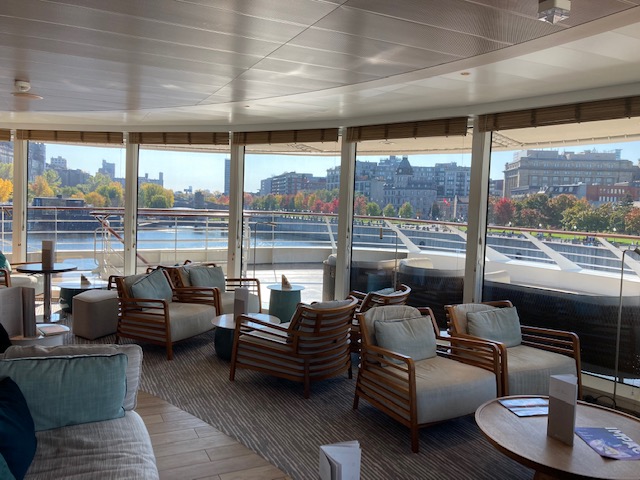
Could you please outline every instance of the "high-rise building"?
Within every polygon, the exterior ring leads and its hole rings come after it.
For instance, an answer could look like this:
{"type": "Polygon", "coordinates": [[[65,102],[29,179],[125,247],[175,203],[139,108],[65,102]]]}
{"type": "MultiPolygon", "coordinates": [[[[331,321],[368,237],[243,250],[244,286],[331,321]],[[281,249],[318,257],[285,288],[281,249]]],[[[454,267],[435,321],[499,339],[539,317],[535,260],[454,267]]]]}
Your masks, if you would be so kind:
{"type": "Polygon", "coordinates": [[[115,177],[115,163],[107,162],[107,161],[103,159],[102,162],[102,167],[98,169],[98,173],[100,173],[107,176],[112,179],[116,178],[115,177]]]}
{"type": "Polygon", "coordinates": [[[28,181],[33,182],[37,176],[43,175],[45,169],[46,147],[45,143],[29,142],[28,151],[28,181]]]}

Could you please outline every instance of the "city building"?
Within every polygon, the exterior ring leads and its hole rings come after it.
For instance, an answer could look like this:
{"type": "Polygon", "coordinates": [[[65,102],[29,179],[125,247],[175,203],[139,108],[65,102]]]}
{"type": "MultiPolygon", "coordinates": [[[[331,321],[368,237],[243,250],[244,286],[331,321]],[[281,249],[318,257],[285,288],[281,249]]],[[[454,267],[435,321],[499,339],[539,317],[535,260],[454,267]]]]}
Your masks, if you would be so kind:
{"type": "Polygon", "coordinates": [[[271,177],[269,182],[261,183],[261,194],[294,195],[300,191],[310,191],[324,189],[327,183],[326,178],[315,177],[311,174],[307,173],[285,172],[285,173],[271,177]],[[269,185],[269,191],[263,189],[269,185]]]}
{"type": "Polygon", "coordinates": [[[103,166],[98,169],[98,173],[105,175],[112,179],[114,179],[116,175],[115,174],[115,163],[111,162],[109,162],[103,159],[102,161],[102,165],[103,166]]]}
{"type": "Polygon", "coordinates": [[[619,183],[630,182],[640,177],[640,167],[627,160],[620,159],[620,151],[612,152],[603,152],[587,151],[576,153],[569,151],[561,152],[557,150],[528,150],[519,152],[514,155],[514,161],[506,164],[504,172],[505,197],[522,197],[553,186],[582,183],[589,185],[598,185],[609,186],[619,183]]]}

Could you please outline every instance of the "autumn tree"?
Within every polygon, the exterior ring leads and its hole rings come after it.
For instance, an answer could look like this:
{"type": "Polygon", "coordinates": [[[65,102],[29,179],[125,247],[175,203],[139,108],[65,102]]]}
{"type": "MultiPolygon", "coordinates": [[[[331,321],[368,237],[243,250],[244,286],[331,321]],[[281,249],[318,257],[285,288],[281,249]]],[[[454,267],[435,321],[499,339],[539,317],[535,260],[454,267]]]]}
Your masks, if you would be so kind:
{"type": "Polygon", "coordinates": [[[11,180],[0,178],[0,202],[3,203],[8,201],[12,197],[13,191],[13,184],[11,180]]]}
{"type": "Polygon", "coordinates": [[[42,197],[54,197],[54,190],[50,186],[44,176],[36,176],[33,182],[29,184],[28,189],[28,194],[29,198],[42,197]]]}
{"type": "Polygon", "coordinates": [[[145,183],[140,186],[138,196],[138,203],[141,208],[171,208],[174,203],[174,196],[172,190],[166,189],[159,185],[150,183],[145,183]],[[164,197],[163,201],[158,197],[164,197]]]}
{"type": "Polygon", "coordinates": [[[354,214],[357,215],[366,215],[367,211],[367,202],[366,198],[362,195],[358,195],[354,200],[354,214]]]}
{"type": "Polygon", "coordinates": [[[115,207],[124,206],[124,194],[122,186],[119,182],[112,181],[107,185],[102,185],[98,187],[95,191],[101,195],[105,198],[107,202],[105,206],[115,207]]]}
{"type": "Polygon", "coordinates": [[[627,234],[636,235],[640,235],[640,208],[632,208],[627,214],[624,219],[626,228],[625,230],[627,234]]]}
{"type": "Polygon", "coordinates": [[[493,221],[498,225],[505,226],[509,224],[514,218],[516,210],[515,206],[512,200],[507,198],[503,197],[493,204],[493,221]]]}
{"type": "Polygon", "coordinates": [[[103,207],[107,204],[107,199],[103,196],[96,192],[89,192],[84,196],[85,204],[95,207],[103,207]]]}

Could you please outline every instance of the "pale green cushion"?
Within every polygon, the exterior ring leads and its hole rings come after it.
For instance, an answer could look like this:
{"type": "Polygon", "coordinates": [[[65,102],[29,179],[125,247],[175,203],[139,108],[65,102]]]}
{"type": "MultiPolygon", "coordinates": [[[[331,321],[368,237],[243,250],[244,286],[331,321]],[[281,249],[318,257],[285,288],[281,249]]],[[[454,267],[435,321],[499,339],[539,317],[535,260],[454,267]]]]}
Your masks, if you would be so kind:
{"type": "Polygon", "coordinates": [[[144,276],[131,285],[131,293],[134,298],[151,299],[166,300],[167,302],[171,302],[173,294],[171,286],[162,269],[158,269],[144,276]]]}
{"type": "Polygon", "coordinates": [[[378,321],[374,323],[375,335],[378,345],[383,348],[411,357],[415,361],[431,358],[436,356],[436,339],[431,320],[427,317],[417,317],[404,319],[397,321],[378,321]]]}
{"type": "Polygon", "coordinates": [[[65,426],[118,418],[124,416],[125,412],[123,405],[126,392],[126,380],[127,356],[123,353],[112,355],[26,358],[4,359],[0,361],[0,378],[11,377],[23,393],[34,421],[36,431],[47,430],[65,426]]]}
{"type": "Polygon", "coordinates": [[[194,266],[187,269],[191,285],[195,287],[203,287],[218,288],[221,292],[225,292],[225,276],[222,267],[194,266]]]}
{"type": "Polygon", "coordinates": [[[475,336],[504,343],[508,347],[516,346],[521,344],[522,340],[519,318],[515,307],[506,307],[477,312],[471,312],[467,314],[468,330],[469,334],[475,336]]]}

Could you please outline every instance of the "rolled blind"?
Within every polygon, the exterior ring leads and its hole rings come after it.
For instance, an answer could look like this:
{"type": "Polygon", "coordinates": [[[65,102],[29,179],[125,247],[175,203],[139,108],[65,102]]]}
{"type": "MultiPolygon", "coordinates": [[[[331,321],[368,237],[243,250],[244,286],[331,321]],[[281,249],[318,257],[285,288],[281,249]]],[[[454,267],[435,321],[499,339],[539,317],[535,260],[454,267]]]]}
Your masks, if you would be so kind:
{"type": "Polygon", "coordinates": [[[467,117],[457,117],[444,119],[386,124],[352,127],[347,128],[347,141],[352,142],[371,140],[377,140],[442,136],[465,136],[467,133],[467,117]]]}
{"type": "Polygon", "coordinates": [[[230,136],[228,132],[130,132],[129,137],[130,143],[145,144],[189,145],[228,145],[230,136]]]}
{"type": "Polygon", "coordinates": [[[279,131],[233,132],[233,144],[238,145],[274,144],[291,143],[329,142],[338,142],[338,128],[329,128],[327,129],[287,130],[279,131]]]}
{"type": "Polygon", "coordinates": [[[503,130],[586,122],[593,121],[610,120],[640,116],[640,97],[636,96],[556,106],[481,115],[479,119],[479,130],[486,131],[503,130]]]}
{"type": "Polygon", "coordinates": [[[81,143],[104,144],[123,144],[123,136],[122,132],[94,132],[42,130],[18,130],[15,137],[20,140],[28,140],[46,142],[81,143]]]}
{"type": "Polygon", "coordinates": [[[11,131],[9,130],[0,129],[0,141],[10,141],[11,139],[11,131]]]}

